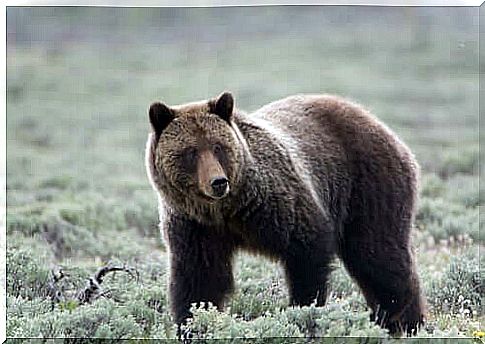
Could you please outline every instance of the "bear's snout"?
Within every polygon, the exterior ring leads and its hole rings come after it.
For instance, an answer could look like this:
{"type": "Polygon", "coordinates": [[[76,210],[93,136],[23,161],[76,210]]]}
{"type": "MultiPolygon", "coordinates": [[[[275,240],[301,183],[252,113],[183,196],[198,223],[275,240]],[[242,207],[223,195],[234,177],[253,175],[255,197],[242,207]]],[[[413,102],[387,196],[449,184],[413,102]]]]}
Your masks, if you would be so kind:
{"type": "Polygon", "coordinates": [[[220,199],[226,196],[229,191],[229,181],[224,170],[215,155],[209,150],[200,151],[198,163],[198,172],[199,186],[204,195],[214,200],[220,199]]]}
{"type": "Polygon", "coordinates": [[[227,178],[222,176],[218,177],[216,177],[212,179],[210,184],[211,184],[213,195],[213,197],[220,198],[226,196],[229,190],[229,182],[227,178]]]}

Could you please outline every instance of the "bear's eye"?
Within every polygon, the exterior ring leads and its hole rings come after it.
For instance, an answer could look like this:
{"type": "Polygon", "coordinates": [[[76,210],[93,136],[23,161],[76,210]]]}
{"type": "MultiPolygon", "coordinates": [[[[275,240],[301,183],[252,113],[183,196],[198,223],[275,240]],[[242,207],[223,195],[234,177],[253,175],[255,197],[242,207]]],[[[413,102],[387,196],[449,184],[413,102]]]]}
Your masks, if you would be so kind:
{"type": "Polygon", "coordinates": [[[213,151],[215,155],[216,153],[216,155],[221,153],[222,151],[222,147],[219,143],[215,143],[213,146],[213,151]]]}
{"type": "Polygon", "coordinates": [[[196,165],[197,157],[197,151],[194,147],[189,147],[184,150],[181,155],[181,162],[185,169],[190,172],[194,170],[196,165]]]}
{"type": "Polygon", "coordinates": [[[196,149],[192,147],[193,148],[187,148],[184,152],[184,159],[187,159],[188,161],[192,161],[196,159],[197,155],[197,153],[196,149]]]}

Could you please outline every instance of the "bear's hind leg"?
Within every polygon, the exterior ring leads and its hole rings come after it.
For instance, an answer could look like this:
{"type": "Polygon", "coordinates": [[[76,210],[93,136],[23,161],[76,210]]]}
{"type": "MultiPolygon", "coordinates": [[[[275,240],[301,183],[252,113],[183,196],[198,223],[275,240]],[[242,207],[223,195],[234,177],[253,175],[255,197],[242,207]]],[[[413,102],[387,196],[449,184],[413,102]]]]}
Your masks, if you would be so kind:
{"type": "Polygon", "coordinates": [[[404,332],[410,335],[416,333],[418,328],[423,324],[425,311],[412,254],[408,245],[408,240],[390,233],[378,234],[374,231],[361,225],[347,227],[343,244],[342,245],[341,256],[348,271],[359,285],[367,301],[373,312],[371,318],[383,327],[387,328],[394,335],[398,335],[404,332]]]}

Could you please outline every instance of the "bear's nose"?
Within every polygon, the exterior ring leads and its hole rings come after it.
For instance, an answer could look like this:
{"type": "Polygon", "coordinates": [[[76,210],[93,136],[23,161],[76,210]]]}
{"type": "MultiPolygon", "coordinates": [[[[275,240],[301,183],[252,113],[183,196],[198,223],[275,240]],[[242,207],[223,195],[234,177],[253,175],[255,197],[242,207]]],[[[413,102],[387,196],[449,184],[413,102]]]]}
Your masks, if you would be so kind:
{"type": "Polygon", "coordinates": [[[212,179],[210,183],[213,191],[214,196],[219,197],[225,196],[228,191],[228,179],[224,177],[216,177],[212,179]]]}

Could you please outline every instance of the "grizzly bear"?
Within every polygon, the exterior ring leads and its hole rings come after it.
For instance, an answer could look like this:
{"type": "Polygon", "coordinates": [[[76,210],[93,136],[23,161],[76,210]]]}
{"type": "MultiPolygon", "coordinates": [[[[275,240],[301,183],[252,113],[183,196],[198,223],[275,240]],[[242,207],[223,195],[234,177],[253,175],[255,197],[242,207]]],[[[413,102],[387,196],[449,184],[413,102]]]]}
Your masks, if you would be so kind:
{"type": "Polygon", "coordinates": [[[295,95],[269,104],[249,115],[235,108],[233,96],[226,92],[214,99],[170,107],[157,101],[149,107],[149,119],[152,129],[147,142],[146,159],[148,177],[159,196],[161,231],[169,252],[169,297],[174,320],[180,326],[190,315],[191,303],[210,302],[222,310],[224,300],[234,289],[232,266],[234,252],[244,250],[267,256],[281,262],[285,270],[291,305],[300,306],[314,304],[324,306],[327,294],[327,283],[333,259],[338,256],[361,289],[372,312],[372,319],[394,334],[414,334],[424,321],[425,308],[415,267],[410,235],[416,205],[419,168],[410,150],[391,130],[359,105],[333,95],[295,95]]]}

